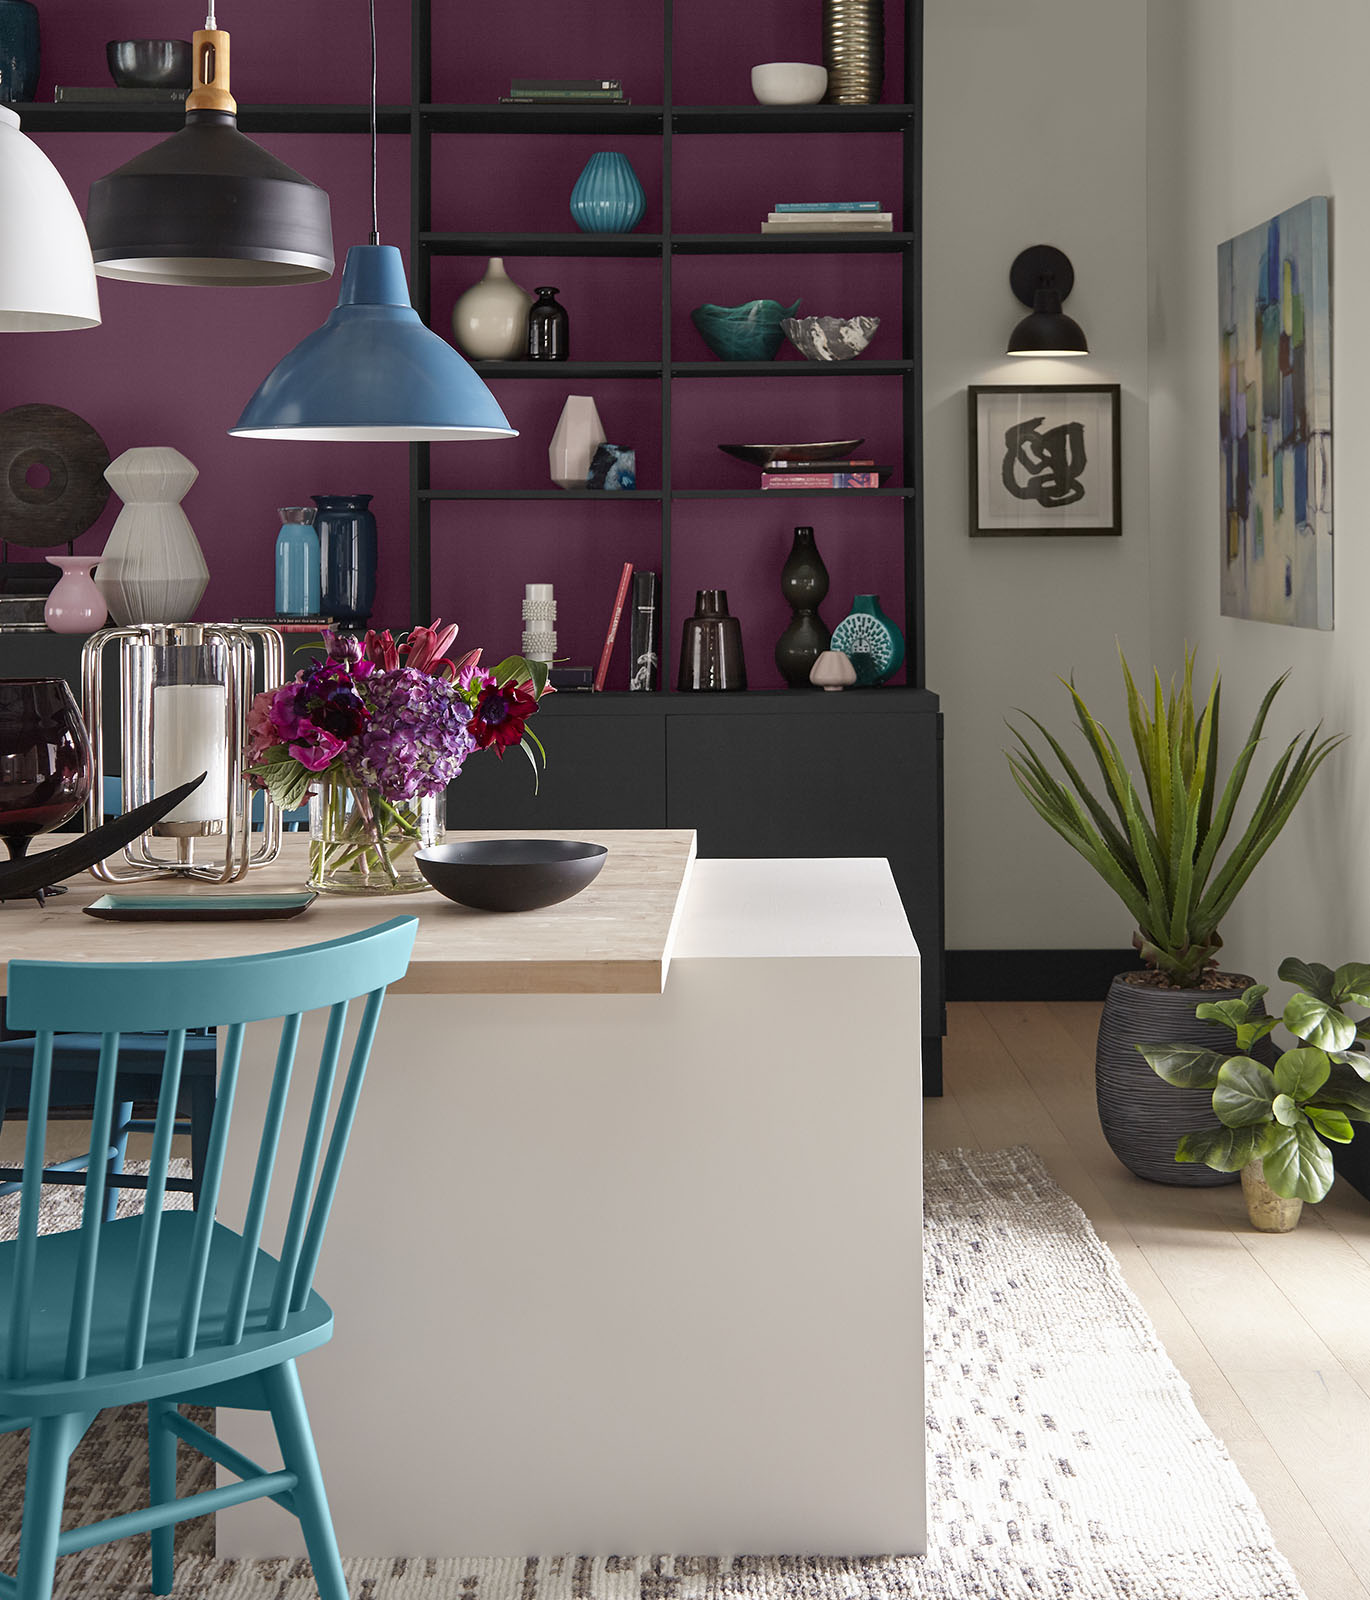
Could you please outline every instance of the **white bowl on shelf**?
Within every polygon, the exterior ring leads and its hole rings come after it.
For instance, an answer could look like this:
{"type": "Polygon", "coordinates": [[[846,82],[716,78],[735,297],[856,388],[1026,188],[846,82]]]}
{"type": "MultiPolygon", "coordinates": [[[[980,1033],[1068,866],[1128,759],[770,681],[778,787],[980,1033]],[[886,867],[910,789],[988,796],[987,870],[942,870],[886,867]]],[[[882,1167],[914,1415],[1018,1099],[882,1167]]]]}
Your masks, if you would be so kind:
{"type": "Polygon", "coordinates": [[[798,62],[772,62],[752,66],[751,83],[754,96],[759,103],[765,105],[786,105],[813,104],[821,102],[827,90],[828,71],[823,66],[798,62]]]}

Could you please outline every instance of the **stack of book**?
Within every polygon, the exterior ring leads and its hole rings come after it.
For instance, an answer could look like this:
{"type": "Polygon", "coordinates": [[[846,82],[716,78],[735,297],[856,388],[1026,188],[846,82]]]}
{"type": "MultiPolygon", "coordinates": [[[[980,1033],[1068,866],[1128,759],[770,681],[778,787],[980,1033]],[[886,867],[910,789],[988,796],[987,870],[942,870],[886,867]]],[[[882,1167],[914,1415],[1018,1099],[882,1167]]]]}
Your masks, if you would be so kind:
{"type": "Polygon", "coordinates": [[[584,79],[527,79],[513,78],[508,96],[500,98],[503,104],[632,104],[624,97],[621,81],[616,78],[584,79]]]}
{"type": "Polygon", "coordinates": [[[882,211],[878,200],[865,201],[831,201],[804,203],[779,203],[761,226],[761,233],[893,232],[892,212],[882,211]]]}
{"type": "Polygon", "coordinates": [[[761,486],[762,490],[867,489],[878,488],[892,470],[888,465],[880,465],[871,460],[828,460],[816,462],[800,462],[783,459],[771,460],[761,472],[761,486]]]}
{"type": "Polygon", "coordinates": [[[113,85],[85,86],[57,85],[54,89],[54,103],[71,103],[101,105],[161,105],[184,104],[189,89],[143,86],[117,86],[113,85]]]}

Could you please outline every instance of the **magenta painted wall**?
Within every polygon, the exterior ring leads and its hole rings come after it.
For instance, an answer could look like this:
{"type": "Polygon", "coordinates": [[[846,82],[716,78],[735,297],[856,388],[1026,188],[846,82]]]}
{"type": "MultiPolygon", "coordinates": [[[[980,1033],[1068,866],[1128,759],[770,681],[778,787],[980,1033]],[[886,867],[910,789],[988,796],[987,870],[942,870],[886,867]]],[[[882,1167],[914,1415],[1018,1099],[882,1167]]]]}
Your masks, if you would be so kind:
{"type": "MultiPolygon", "coordinates": [[[[286,289],[195,290],[100,282],[104,325],[94,332],[8,337],[0,406],[42,401],[67,406],[97,426],[114,455],[133,445],[172,444],[198,465],[201,475],[184,503],[212,570],[201,618],[271,612],[276,509],[318,493],[371,492],[382,536],[377,624],[408,625],[408,450],[402,445],[275,444],[227,437],[243,403],[281,355],[324,319],[337,297],[334,282],[286,289]]],[[[659,504],[655,501],[436,503],[433,513],[433,610],[461,622],[463,641],[503,653],[518,647],[523,583],[556,583],[561,652],[575,662],[597,661],[621,564],[661,568],[659,504]]],[[[743,628],[752,686],[779,686],[771,649],[789,617],[777,581],[796,524],[812,524],[833,580],[824,620],[835,624],[856,592],[878,592],[891,616],[902,613],[902,515],[898,500],[677,501],[673,511],[668,683],[681,624],[701,587],[726,587],[743,628]]],[[[676,231],[751,232],[778,200],[873,197],[898,210],[899,140],[868,135],[676,136],[673,181],[676,231]]],[[[864,437],[866,454],[895,463],[900,455],[899,379],[680,381],[673,386],[675,487],[749,488],[756,473],[718,451],[721,442],[864,437]]],[[[618,73],[636,104],[660,104],[663,92],[659,13],[621,30],[606,61],[600,0],[535,0],[517,8],[517,46],[472,49],[469,17],[451,5],[434,6],[434,99],[466,103],[496,100],[513,72],[531,75],[618,73]]],[[[874,359],[899,357],[899,262],[885,255],[756,256],[675,258],[669,352],[676,360],[712,360],[687,315],[694,304],[800,298],[802,313],[876,314],[885,320],[869,350],[874,359]]],[[[602,137],[442,135],[434,140],[433,227],[450,231],[570,231],[569,189],[602,137]]],[[[661,486],[661,393],[655,380],[497,381],[494,390],[521,437],[513,442],[433,447],[435,488],[549,488],[547,446],[567,393],[592,393],[611,440],[637,448],[640,488],[661,486]]],[[[236,0],[219,18],[233,33],[233,89],[241,102],[364,101],[367,89],[365,7],[236,0]]],[[[662,359],[660,262],[654,259],[509,257],[505,267],[526,288],[554,282],[570,315],[574,359],[662,359]]],[[[677,6],[676,102],[751,104],[747,71],[755,60],[818,59],[817,6],[756,0],[735,14],[725,41],[706,21],[713,8],[677,6]]],[[[55,83],[104,83],[104,40],[189,31],[186,14],[161,0],[49,0],[44,6],[43,100],[55,83]]],[[[331,193],[337,260],[369,230],[367,140],[360,135],[263,136],[260,141],[331,193]]],[[[153,141],[151,136],[69,135],[41,138],[83,209],[89,183],[153,141]]],[[[381,235],[408,250],[408,138],[381,137],[381,235]]],[[[408,0],[379,0],[381,102],[408,100],[408,0]]],[[[485,271],[484,259],[439,257],[433,261],[433,327],[449,337],[452,302],[485,271]]],[[[662,143],[653,137],[614,141],[631,159],[648,197],[642,232],[661,229],[662,143]]],[[[98,554],[119,506],[116,498],[77,549],[98,554]]],[[[621,640],[609,687],[627,685],[626,642],[621,640]]],[[[901,45],[893,16],[888,58],[898,62],[901,45]]],[[[787,344],[778,360],[802,360],[787,344]]]]}

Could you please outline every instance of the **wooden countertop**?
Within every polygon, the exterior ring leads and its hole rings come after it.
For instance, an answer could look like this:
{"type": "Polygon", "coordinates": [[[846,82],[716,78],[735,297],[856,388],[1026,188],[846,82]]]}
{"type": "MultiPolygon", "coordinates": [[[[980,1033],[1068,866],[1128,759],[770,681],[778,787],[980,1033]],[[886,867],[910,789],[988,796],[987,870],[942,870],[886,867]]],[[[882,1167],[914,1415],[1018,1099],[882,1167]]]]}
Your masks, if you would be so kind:
{"type": "MultiPolygon", "coordinates": [[[[447,841],[499,837],[581,838],[608,847],[606,863],[595,882],[570,900],[540,911],[506,914],[475,911],[454,904],[432,890],[391,896],[319,895],[304,915],[285,921],[107,922],[83,915],[82,908],[104,893],[257,893],[302,888],[306,879],[307,837],[287,834],[276,862],[251,870],[239,884],[226,886],[166,878],[115,886],[83,874],[67,881],[69,892],[39,908],[33,900],[0,903],[0,965],[14,958],[84,961],[177,960],[239,955],[324,942],[402,914],[417,914],[420,924],[411,965],[395,994],[526,993],[646,994],[662,992],[673,939],[696,849],[694,830],[525,830],[448,831],[447,841]]],[[[57,846],[70,840],[49,835],[34,845],[57,846]]]]}

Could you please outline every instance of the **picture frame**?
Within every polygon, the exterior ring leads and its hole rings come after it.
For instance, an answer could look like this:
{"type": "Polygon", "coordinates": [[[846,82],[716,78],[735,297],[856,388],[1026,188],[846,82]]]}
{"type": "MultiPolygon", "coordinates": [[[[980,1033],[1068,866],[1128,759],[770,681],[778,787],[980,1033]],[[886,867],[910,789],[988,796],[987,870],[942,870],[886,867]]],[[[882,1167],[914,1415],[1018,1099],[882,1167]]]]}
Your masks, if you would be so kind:
{"type": "Polygon", "coordinates": [[[1121,387],[1116,384],[1015,384],[971,386],[968,390],[969,462],[969,532],[972,537],[1035,536],[1121,536],[1121,387]]]}

